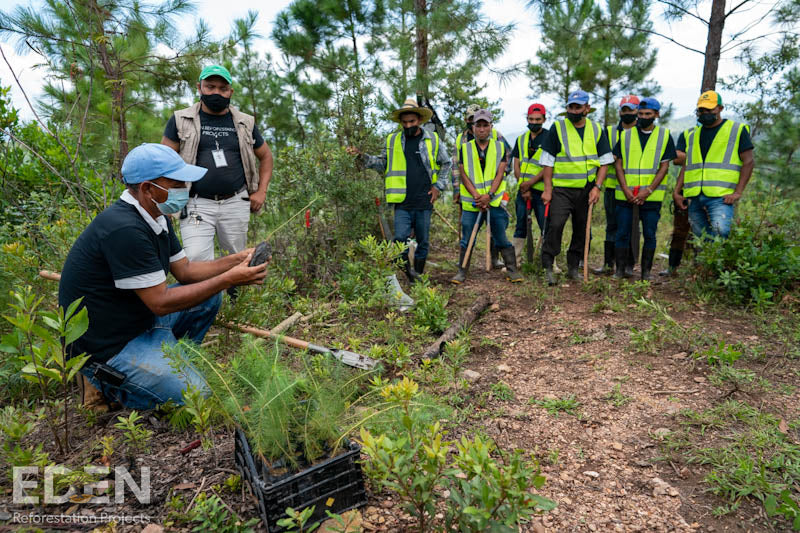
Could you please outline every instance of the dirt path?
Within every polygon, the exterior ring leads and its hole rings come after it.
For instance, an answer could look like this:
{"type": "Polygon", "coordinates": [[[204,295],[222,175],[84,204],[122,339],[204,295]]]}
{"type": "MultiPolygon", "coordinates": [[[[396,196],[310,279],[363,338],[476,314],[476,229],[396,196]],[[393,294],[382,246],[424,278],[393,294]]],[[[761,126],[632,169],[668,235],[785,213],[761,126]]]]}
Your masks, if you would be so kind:
{"type": "MultiPolygon", "coordinates": [[[[726,393],[711,385],[692,358],[667,348],[656,355],[636,354],[628,344],[632,327],[648,328],[651,317],[637,310],[633,301],[621,303],[622,311],[597,308],[602,297],[586,292],[575,282],[548,289],[538,280],[511,286],[498,271],[490,273],[473,267],[467,282],[454,292],[455,309],[465,308],[478,292],[492,292],[501,308],[485,315],[471,330],[473,352],[465,367],[481,375],[471,385],[468,393],[473,409],[468,421],[469,433],[484,432],[505,449],[520,448],[535,453],[548,480],[541,492],[559,503],[559,507],[529,528],[533,531],[773,531],[755,521],[764,516],[759,507],[744,503],[737,512],[718,518],[710,512],[725,501],[708,494],[702,481],[707,468],[660,460],[664,455],[659,436],[677,426],[676,415],[682,409],[708,409],[726,393]],[[542,404],[574,409],[549,412],[542,404]]],[[[738,317],[714,317],[702,308],[681,302],[676,283],[654,284],[646,296],[673,303],[672,312],[680,322],[693,323],[700,317],[727,342],[758,340],[752,325],[738,317]]],[[[781,409],[788,405],[796,417],[797,392],[789,398],[777,399],[774,408],[781,409]]],[[[443,266],[432,274],[436,282],[446,283],[451,274],[443,266]]]]}

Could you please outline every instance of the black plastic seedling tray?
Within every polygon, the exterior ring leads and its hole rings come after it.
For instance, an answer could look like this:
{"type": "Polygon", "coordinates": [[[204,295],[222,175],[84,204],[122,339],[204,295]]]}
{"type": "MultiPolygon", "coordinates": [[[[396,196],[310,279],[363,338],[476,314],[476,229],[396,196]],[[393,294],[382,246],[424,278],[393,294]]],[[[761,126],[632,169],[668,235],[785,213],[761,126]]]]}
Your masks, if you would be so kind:
{"type": "Polygon", "coordinates": [[[341,454],[302,468],[298,471],[289,471],[280,475],[273,475],[275,465],[270,469],[260,457],[254,456],[245,435],[241,429],[235,429],[235,465],[249,485],[257,500],[260,514],[268,533],[278,533],[286,530],[277,525],[277,521],[286,517],[285,510],[290,507],[298,511],[311,506],[315,506],[314,512],[306,527],[327,520],[326,510],[335,513],[343,513],[351,509],[366,505],[367,499],[361,466],[358,461],[360,454],[360,447],[357,443],[348,442],[341,454]]]}

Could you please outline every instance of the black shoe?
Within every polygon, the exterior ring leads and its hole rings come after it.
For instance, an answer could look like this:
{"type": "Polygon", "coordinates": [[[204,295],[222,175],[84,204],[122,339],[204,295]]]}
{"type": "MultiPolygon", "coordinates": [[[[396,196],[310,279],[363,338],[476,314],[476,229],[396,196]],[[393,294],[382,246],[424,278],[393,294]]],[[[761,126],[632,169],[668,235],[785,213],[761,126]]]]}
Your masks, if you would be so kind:
{"type": "Polygon", "coordinates": [[[467,261],[466,268],[462,267],[464,263],[464,259],[466,252],[465,248],[460,248],[460,253],[458,265],[458,270],[455,276],[449,281],[454,284],[460,284],[465,281],[467,272],[469,267],[469,263],[471,259],[471,254],[467,261]]]}
{"type": "Polygon", "coordinates": [[[411,265],[409,260],[406,256],[403,267],[403,270],[409,282],[412,283],[419,281],[419,275],[411,265]]]}
{"type": "Polygon", "coordinates": [[[426,262],[426,258],[415,258],[414,261],[414,269],[417,274],[421,276],[423,273],[425,266],[426,262]]]}
{"type": "Polygon", "coordinates": [[[547,283],[549,286],[553,286],[557,285],[557,281],[553,272],[553,271],[552,267],[545,267],[545,279],[547,283]]]}
{"type": "Polygon", "coordinates": [[[683,250],[675,249],[670,249],[669,254],[668,264],[668,268],[659,272],[659,276],[669,276],[675,273],[681,262],[683,250]]]}
{"type": "Polygon", "coordinates": [[[592,273],[599,275],[610,275],[614,273],[614,242],[604,242],[604,264],[598,268],[591,268],[592,273]]]}
{"type": "Polygon", "coordinates": [[[651,278],[651,271],[653,264],[655,252],[655,249],[642,249],[641,266],[641,279],[648,282],[651,278]]]}
{"type": "Polygon", "coordinates": [[[577,281],[582,281],[583,277],[580,271],[578,266],[568,266],[567,278],[577,281]]]}

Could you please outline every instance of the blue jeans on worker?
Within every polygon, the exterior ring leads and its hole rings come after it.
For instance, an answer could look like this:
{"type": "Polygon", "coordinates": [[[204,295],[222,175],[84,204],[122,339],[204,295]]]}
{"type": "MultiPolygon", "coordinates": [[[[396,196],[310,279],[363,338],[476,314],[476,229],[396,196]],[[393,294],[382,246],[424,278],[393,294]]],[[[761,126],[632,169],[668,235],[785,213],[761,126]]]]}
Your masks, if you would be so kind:
{"type": "Polygon", "coordinates": [[[690,198],[688,213],[691,228],[694,235],[708,239],[718,236],[725,238],[729,236],[734,215],[734,204],[724,204],[724,197],[709,197],[701,193],[696,197],[690,198]]]}
{"type": "MultiPolygon", "coordinates": [[[[509,219],[508,213],[502,206],[490,207],[489,212],[491,234],[494,244],[497,249],[504,249],[512,246],[506,235],[509,219]]],[[[461,220],[462,237],[460,243],[461,249],[466,249],[468,245],[470,237],[479,214],[479,211],[473,211],[463,210],[461,220]]],[[[481,218],[479,229],[485,223],[486,213],[481,218]]]]}
{"type": "MultiPolygon", "coordinates": [[[[647,249],[652,250],[656,248],[657,241],[656,240],[657,227],[661,213],[661,202],[646,202],[645,206],[639,206],[639,217],[641,222],[644,241],[643,249],[647,249]]],[[[615,248],[629,248],[632,230],[633,216],[633,204],[627,202],[617,201],[616,210],[617,224],[615,248]]]]}
{"type": "MultiPolygon", "coordinates": [[[[515,202],[516,224],[513,237],[518,238],[523,238],[527,237],[527,203],[518,191],[515,202]]],[[[531,203],[531,209],[536,219],[540,231],[542,231],[544,226],[544,205],[541,199],[542,191],[531,189],[532,196],[531,203]]]]}
{"type": "Polygon", "coordinates": [[[611,187],[606,187],[603,198],[604,208],[606,219],[606,225],[605,242],[610,243],[616,243],[616,234],[618,225],[616,211],[615,188],[611,187]]]}
{"type": "MultiPolygon", "coordinates": [[[[414,258],[418,260],[427,258],[429,247],[429,236],[432,210],[408,210],[395,208],[394,219],[394,225],[395,241],[398,242],[406,243],[410,237],[413,230],[417,244],[414,258]]],[[[408,252],[407,247],[402,254],[405,258],[408,252]]]]}
{"type": "Polygon", "coordinates": [[[221,304],[221,292],[189,309],[156,318],[150,329],[128,342],[120,352],[106,361],[107,365],[126,375],[125,381],[119,387],[98,381],[93,375],[93,369],[90,365],[82,371],[93,385],[103,392],[106,399],[132,409],[145,410],[152,409],[170,400],[177,404],[183,404],[182,393],[188,384],[207,391],[206,380],[188,363],[179,371],[173,368],[164,353],[162,345],[175,345],[181,337],[200,344],[214,321],[221,304]]]}

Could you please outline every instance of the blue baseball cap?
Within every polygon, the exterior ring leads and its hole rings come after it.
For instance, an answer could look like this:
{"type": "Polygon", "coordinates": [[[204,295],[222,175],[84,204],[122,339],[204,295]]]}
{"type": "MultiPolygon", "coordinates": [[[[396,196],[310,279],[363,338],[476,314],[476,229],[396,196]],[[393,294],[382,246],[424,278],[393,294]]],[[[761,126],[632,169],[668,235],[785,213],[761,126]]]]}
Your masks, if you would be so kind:
{"type": "Polygon", "coordinates": [[[175,150],[165,145],[153,143],[144,143],[131,150],[123,161],[121,171],[125,184],[135,184],[153,180],[162,177],[184,182],[194,182],[199,180],[206,174],[207,169],[186,163],[175,150]]]}
{"type": "Polygon", "coordinates": [[[588,104],[589,100],[589,94],[585,91],[581,90],[577,90],[569,94],[567,104],[571,104],[575,103],[583,105],[588,104]]]}
{"type": "Polygon", "coordinates": [[[661,106],[660,102],[656,99],[652,97],[644,97],[640,102],[638,108],[641,109],[648,109],[656,111],[660,110],[661,106]]]}

